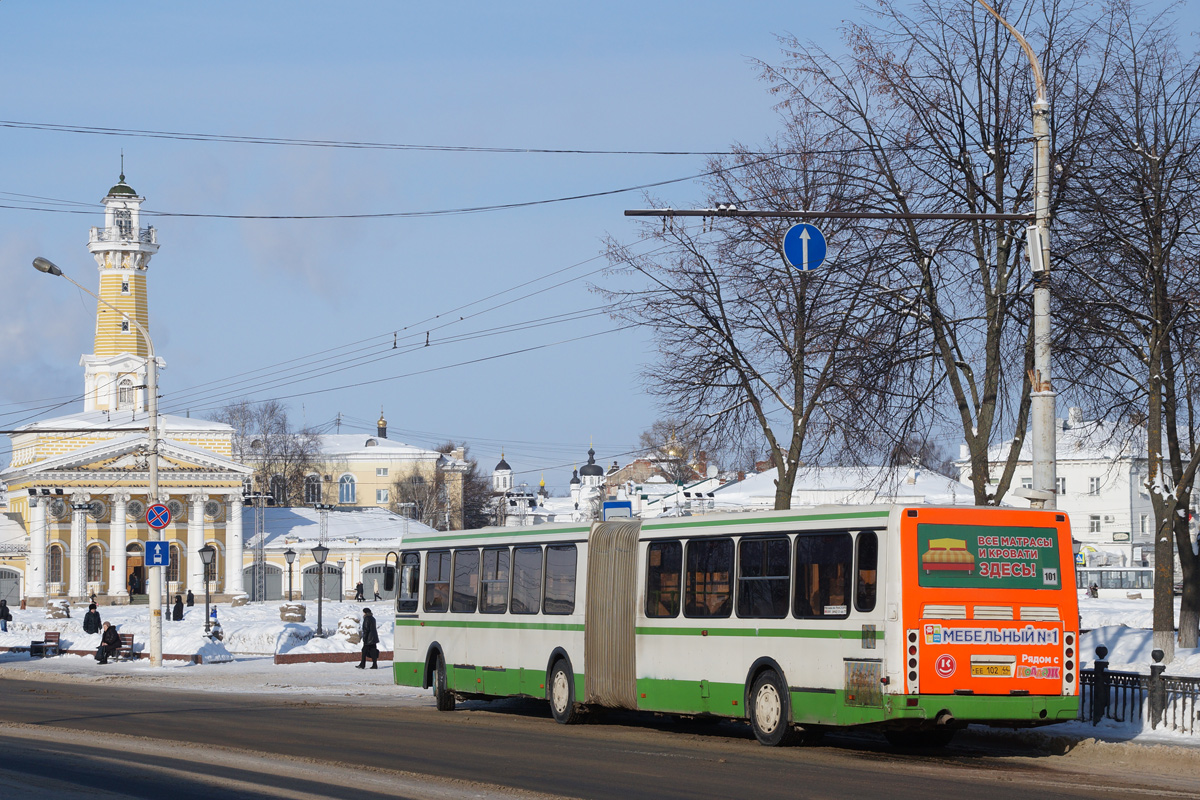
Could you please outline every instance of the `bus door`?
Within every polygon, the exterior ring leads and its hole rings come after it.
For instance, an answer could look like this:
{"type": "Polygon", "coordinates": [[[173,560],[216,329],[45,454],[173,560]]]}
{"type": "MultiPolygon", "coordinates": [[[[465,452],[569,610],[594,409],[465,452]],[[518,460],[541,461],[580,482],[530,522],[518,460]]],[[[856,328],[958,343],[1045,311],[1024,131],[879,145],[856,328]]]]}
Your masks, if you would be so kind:
{"type": "Polygon", "coordinates": [[[1076,658],[1077,612],[1069,527],[1065,515],[1052,512],[966,509],[905,509],[902,525],[907,688],[910,694],[1039,695],[1076,694],[1076,658]]]}
{"type": "Polygon", "coordinates": [[[637,709],[637,694],[635,652],[635,612],[637,601],[637,553],[640,519],[594,523],[588,540],[585,633],[585,702],[608,707],[637,709]]]}

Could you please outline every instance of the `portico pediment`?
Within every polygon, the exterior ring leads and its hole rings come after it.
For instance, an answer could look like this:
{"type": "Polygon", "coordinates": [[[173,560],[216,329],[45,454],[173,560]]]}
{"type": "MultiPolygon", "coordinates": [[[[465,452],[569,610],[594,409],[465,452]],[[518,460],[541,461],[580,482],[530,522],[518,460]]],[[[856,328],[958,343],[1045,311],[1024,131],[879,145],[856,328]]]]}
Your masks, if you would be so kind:
{"type": "MultiPolygon", "coordinates": [[[[26,482],[51,481],[75,481],[102,476],[107,480],[124,478],[137,479],[146,475],[148,468],[145,437],[134,435],[107,441],[8,471],[2,477],[10,485],[26,482]]],[[[169,440],[159,440],[158,470],[164,478],[202,477],[207,481],[224,479],[240,481],[253,472],[250,468],[201,448],[169,440]]]]}

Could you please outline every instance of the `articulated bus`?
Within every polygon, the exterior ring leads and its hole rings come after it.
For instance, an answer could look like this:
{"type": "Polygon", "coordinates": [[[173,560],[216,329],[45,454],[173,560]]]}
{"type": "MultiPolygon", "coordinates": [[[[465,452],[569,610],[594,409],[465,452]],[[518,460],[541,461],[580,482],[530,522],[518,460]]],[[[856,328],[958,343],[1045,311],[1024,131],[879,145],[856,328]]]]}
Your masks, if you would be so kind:
{"type": "Polygon", "coordinates": [[[872,505],[816,507],[793,511],[457,531],[411,537],[390,558],[385,581],[399,579],[394,634],[394,682],[433,690],[438,710],[453,711],[457,700],[518,696],[546,698],[558,723],[574,723],[590,706],[748,720],[758,741],[768,746],[842,726],[874,727],[899,746],[941,746],[967,723],[1027,727],[1076,718],[1078,707],[1078,613],[1069,521],[1061,512],[990,508],[872,505]]]}

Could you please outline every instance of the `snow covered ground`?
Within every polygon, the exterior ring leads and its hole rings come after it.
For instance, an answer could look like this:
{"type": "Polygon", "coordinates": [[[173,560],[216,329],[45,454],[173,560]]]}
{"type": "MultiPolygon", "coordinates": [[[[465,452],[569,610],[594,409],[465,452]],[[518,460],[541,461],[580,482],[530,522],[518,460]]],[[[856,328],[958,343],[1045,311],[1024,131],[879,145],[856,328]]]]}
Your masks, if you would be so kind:
{"type": "MultiPolygon", "coordinates": [[[[218,619],[223,631],[223,640],[214,646],[204,634],[204,606],[201,602],[193,608],[185,608],[182,622],[168,622],[170,608],[164,609],[163,636],[163,654],[204,655],[206,661],[219,660],[219,656],[272,656],[278,653],[329,652],[353,652],[361,649],[340,632],[339,622],[346,617],[361,619],[362,608],[370,607],[377,618],[381,650],[392,650],[391,602],[370,603],[324,602],[322,610],[322,626],[330,637],[314,639],[318,605],[306,601],[306,620],[302,623],[281,622],[278,602],[231,607],[227,605],[217,607],[218,619]]],[[[0,647],[24,647],[48,630],[60,632],[62,649],[95,650],[99,644],[99,634],[84,634],[82,627],[84,608],[73,608],[71,619],[49,619],[40,607],[24,610],[12,609],[13,620],[7,633],[0,632],[0,647]]],[[[136,650],[144,650],[149,634],[149,611],[147,606],[107,606],[99,609],[103,621],[115,624],[121,633],[133,633],[136,650]]]]}
{"type": "MultiPolygon", "coordinates": [[[[225,636],[219,647],[228,657],[225,662],[196,665],[180,661],[165,661],[163,670],[151,668],[147,659],[98,665],[89,655],[30,660],[27,653],[0,653],[0,677],[36,677],[42,680],[119,682],[149,688],[347,698],[352,701],[405,705],[432,703],[428,690],[394,686],[389,662],[381,663],[378,670],[358,670],[353,663],[308,663],[275,665],[274,653],[356,652],[361,648],[345,635],[355,627],[345,618],[360,618],[364,604],[324,603],[323,626],[332,635],[314,639],[316,606],[308,602],[305,623],[285,623],[280,620],[278,603],[219,608],[218,614],[225,636]]],[[[1152,601],[1080,597],[1082,628],[1092,630],[1080,638],[1081,667],[1091,668],[1097,645],[1108,646],[1110,669],[1148,673],[1150,664],[1152,601]]],[[[1016,734],[1048,740],[1102,739],[1200,747],[1200,737],[1143,729],[1140,723],[1120,724],[1105,720],[1097,728],[1085,723],[1068,723],[1016,734]]],[[[71,619],[47,619],[42,609],[16,610],[8,633],[0,633],[0,647],[24,647],[47,630],[60,630],[64,649],[94,650],[100,637],[82,633],[82,614],[73,610],[71,619]]],[[[203,604],[186,610],[184,622],[164,622],[164,653],[191,654],[214,648],[203,635],[203,604]]],[[[116,623],[122,632],[133,632],[139,645],[144,645],[148,631],[148,612],[145,606],[101,608],[102,619],[116,623]]],[[[1200,676],[1200,650],[1179,650],[1165,674],[1200,676]]],[[[379,622],[380,650],[392,650],[391,604],[383,602],[369,604],[379,622]]]]}

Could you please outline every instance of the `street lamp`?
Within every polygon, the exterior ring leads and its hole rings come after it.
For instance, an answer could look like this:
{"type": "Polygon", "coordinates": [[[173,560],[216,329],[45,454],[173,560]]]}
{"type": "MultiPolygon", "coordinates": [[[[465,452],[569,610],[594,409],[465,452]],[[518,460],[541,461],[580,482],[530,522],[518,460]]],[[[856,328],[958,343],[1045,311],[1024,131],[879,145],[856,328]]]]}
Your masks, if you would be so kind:
{"type": "Polygon", "coordinates": [[[318,609],[317,632],[318,637],[322,636],[322,610],[324,575],[324,566],[329,550],[324,544],[319,544],[311,549],[312,555],[318,566],[318,609]]]}
{"type": "Polygon", "coordinates": [[[344,590],[345,582],[343,569],[344,571],[345,560],[340,559],[336,562],[339,570],[339,596],[340,600],[344,600],[344,590]]]}
{"type": "MultiPolygon", "coordinates": [[[[128,320],[146,342],[148,352],[147,361],[148,425],[147,433],[148,443],[147,457],[149,476],[148,492],[151,505],[158,502],[158,434],[157,361],[152,340],[146,328],[135,319],[103,299],[67,275],[48,259],[37,257],[33,261],[33,265],[38,271],[63,278],[104,305],[121,315],[123,319],[128,320]]],[[[152,667],[162,667],[162,568],[158,566],[149,566],[150,583],[149,598],[150,620],[150,659],[152,667]]]]}
{"type": "Polygon", "coordinates": [[[204,569],[205,601],[205,633],[208,634],[211,630],[209,568],[213,563],[216,552],[215,548],[211,544],[207,544],[198,550],[204,569]]]}
{"type": "Polygon", "coordinates": [[[296,558],[297,554],[294,550],[289,547],[284,554],[288,567],[288,580],[289,578],[288,598],[289,602],[294,601],[293,584],[293,564],[296,558]]]}
{"type": "Polygon", "coordinates": [[[1051,384],[1050,251],[1050,155],[1050,108],[1045,80],[1035,52],[1022,35],[985,0],[977,1],[1013,35],[1030,61],[1038,95],[1032,104],[1035,153],[1034,192],[1035,225],[1028,229],[1029,254],[1033,275],[1033,339],[1034,354],[1031,388],[1032,466],[1032,489],[1015,491],[1019,496],[1028,497],[1032,506],[1051,510],[1057,507],[1055,404],[1055,393],[1051,384]]]}

